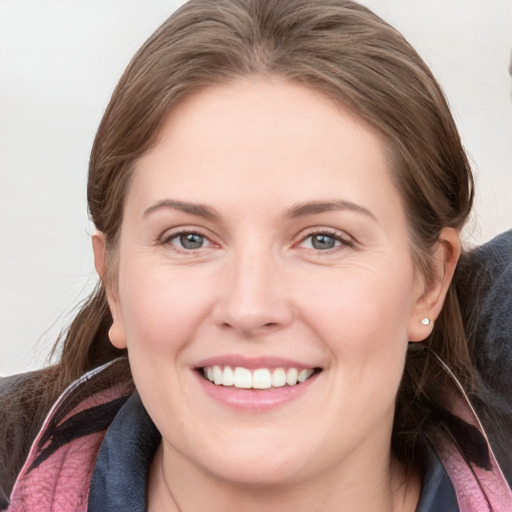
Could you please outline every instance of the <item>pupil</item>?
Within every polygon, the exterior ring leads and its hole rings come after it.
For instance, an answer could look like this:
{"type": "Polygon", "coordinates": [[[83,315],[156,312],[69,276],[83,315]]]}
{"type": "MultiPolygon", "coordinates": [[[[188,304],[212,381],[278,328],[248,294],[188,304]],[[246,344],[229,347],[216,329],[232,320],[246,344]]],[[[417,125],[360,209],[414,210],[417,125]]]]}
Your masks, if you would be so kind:
{"type": "Polygon", "coordinates": [[[326,235],[315,235],[312,240],[312,244],[315,249],[324,250],[333,248],[335,245],[335,240],[333,237],[326,235]]]}
{"type": "Polygon", "coordinates": [[[187,249],[195,249],[200,248],[203,244],[203,236],[196,234],[191,233],[180,236],[180,242],[182,246],[187,249]]]}

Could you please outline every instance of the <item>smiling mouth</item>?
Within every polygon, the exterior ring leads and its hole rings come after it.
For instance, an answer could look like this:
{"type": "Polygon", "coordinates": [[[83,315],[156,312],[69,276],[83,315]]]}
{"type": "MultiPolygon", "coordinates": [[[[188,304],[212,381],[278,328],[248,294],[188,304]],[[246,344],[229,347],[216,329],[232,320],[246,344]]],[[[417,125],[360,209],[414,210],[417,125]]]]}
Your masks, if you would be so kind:
{"type": "Polygon", "coordinates": [[[201,375],[211,383],[218,386],[233,387],[241,389],[269,389],[296,386],[306,381],[316,374],[320,372],[322,368],[310,368],[304,369],[292,368],[260,368],[252,370],[242,367],[223,366],[214,365],[202,367],[198,369],[201,375]]]}

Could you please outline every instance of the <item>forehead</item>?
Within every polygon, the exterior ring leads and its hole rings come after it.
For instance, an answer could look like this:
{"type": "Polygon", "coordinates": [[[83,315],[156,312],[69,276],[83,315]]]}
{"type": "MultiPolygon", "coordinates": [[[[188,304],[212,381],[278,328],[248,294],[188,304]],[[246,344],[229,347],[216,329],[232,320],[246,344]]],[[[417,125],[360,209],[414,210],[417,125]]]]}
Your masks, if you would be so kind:
{"type": "MultiPolygon", "coordinates": [[[[365,133],[380,145],[381,141],[376,131],[349,110],[341,107],[319,90],[276,76],[267,76],[255,75],[204,88],[182,99],[170,111],[159,135],[160,141],[171,136],[182,136],[181,144],[197,144],[200,135],[209,134],[200,141],[224,149],[225,135],[229,134],[234,141],[237,137],[250,136],[256,145],[273,146],[270,136],[271,130],[273,135],[309,136],[315,131],[319,136],[323,132],[328,143],[328,134],[339,132],[341,118],[351,123],[353,129],[357,126],[358,135],[365,133]]],[[[283,141],[274,140],[275,144],[283,141]]]]}
{"type": "Polygon", "coordinates": [[[179,199],[206,202],[221,198],[225,204],[242,196],[248,200],[251,192],[255,202],[272,198],[287,207],[286,202],[315,200],[319,198],[348,196],[347,201],[368,203],[374,200],[372,196],[386,192],[394,202],[399,201],[398,194],[391,181],[384,143],[377,133],[354,115],[336,105],[321,93],[297,84],[278,79],[255,77],[208,88],[186,98],[171,111],[163,126],[156,144],[137,164],[130,194],[142,203],[164,198],[163,193],[179,199]]]}

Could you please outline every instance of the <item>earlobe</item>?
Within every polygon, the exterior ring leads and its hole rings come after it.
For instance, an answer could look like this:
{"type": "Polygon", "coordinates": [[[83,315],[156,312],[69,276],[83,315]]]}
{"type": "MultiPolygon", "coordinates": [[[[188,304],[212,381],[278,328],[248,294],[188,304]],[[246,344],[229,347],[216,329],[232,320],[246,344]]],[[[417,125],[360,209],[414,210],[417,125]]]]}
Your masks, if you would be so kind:
{"type": "Polygon", "coordinates": [[[452,228],[444,228],[441,233],[434,251],[435,276],[429,282],[425,283],[422,292],[418,294],[418,298],[413,309],[409,322],[408,335],[409,341],[422,341],[430,335],[434,327],[434,323],[440,313],[450,286],[461,251],[459,236],[456,230],[452,228]]]}
{"type": "Polygon", "coordinates": [[[93,247],[95,268],[106,292],[109,308],[113,319],[113,323],[109,330],[109,338],[113,346],[119,349],[126,349],[126,340],[123,317],[118,298],[111,283],[108,283],[106,277],[106,255],[105,251],[106,243],[106,239],[104,234],[100,232],[96,232],[92,237],[92,243],[93,247]]]}
{"type": "Polygon", "coordinates": [[[127,348],[126,338],[125,334],[124,325],[122,321],[120,321],[119,317],[114,317],[114,314],[112,314],[113,319],[113,323],[108,332],[109,340],[113,346],[119,349],[123,349],[127,348]]]}

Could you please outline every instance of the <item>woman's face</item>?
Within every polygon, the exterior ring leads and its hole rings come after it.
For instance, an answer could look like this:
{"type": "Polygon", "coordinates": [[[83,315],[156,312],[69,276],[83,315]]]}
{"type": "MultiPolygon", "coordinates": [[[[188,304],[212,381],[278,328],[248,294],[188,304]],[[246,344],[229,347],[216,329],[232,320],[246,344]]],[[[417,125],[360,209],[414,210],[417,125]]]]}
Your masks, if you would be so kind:
{"type": "Polygon", "coordinates": [[[382,141],[372,129],[316,92],[278,79],[253,78],[207,89],[184,100],[170,113],[156,146],[138,162],[126,203],[118,251],[118,284],[110,299],[114,320],[111,336],[116,347],[127,346],[135,383],[145,406],[163,436],[164,456],[177,468],[232,482],[259,484],[297,482],[303,479],[339,475],[372,461],[388,461],[396,391],[401,379],[408,340],[428,335],[430,327],[422,327],[424,288],[413,267],[404,207],[391,179],[382,141]]]}

